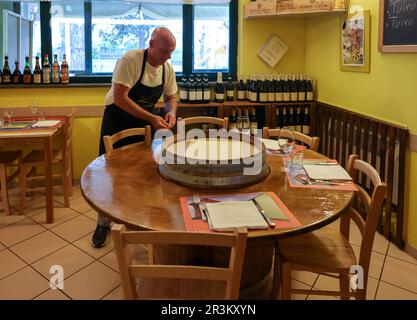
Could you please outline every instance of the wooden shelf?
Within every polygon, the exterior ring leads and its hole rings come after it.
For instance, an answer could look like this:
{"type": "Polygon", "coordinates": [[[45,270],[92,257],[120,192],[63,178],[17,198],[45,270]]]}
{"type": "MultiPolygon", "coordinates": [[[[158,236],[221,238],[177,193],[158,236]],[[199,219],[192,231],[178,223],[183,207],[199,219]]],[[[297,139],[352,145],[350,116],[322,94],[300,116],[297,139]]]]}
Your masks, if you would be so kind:
{"type": "Polygon", "coordinates": [[[335,9],[333,10],[318,10],[310,11],[288,12],[283,12],[271,14],[259,15],[245,15],[244,18],[247,19],[251,19],[272,18],[295,19],[301,19],[317,17],[322,16],[343,15],[346,11],[345,9],[335,9]]]}

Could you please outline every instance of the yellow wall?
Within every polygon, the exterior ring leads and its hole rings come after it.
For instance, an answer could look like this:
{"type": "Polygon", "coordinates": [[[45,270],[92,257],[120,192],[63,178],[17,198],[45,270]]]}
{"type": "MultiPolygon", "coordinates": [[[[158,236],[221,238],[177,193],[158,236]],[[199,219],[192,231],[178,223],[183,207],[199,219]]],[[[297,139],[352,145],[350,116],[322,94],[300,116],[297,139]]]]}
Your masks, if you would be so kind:
{"type": "MultiPolygon", "coordinates": [[[[318,100],[392,122],[408,126],[411,133],[417,134],[417,53],[379,53],[378,46],[379,0],[351,0],[351,6],[360,5],[365,9],[370,9],[371,19],[371,66],[370,73],[344,72],[340,71],[339,64],[340,22],[338,17],[315,18],[307,21],[306,28],[306,72],[311,73],[318,83],[318,100]]],[[[417,154],[410,151],[407,155],[407,167],[406,172],[409,176],[406,189],[406,207],[405,230],[407,242],[417,248],[417,154]]]]}

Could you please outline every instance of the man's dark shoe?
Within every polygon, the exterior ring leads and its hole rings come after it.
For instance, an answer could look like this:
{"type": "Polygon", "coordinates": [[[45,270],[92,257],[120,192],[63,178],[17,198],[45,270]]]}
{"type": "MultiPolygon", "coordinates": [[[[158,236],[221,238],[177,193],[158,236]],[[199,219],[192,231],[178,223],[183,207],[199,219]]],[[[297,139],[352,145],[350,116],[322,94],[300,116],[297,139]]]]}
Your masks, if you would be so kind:
{"type": "Polygon", "coordinates": [[[107,236],[110,231],[110,227],[108,226],[103,226],[97,225],[97,226],[93,235],[92,240],[92,246],[96,248],[100,248],[103,247],[106,241],[107,236]]]}

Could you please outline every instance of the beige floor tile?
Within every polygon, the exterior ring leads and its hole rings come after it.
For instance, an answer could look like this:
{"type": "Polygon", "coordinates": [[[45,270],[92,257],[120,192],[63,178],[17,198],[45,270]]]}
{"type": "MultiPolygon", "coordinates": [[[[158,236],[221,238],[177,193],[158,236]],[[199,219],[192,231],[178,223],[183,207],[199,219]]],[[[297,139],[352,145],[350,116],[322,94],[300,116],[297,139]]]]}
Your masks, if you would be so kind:
{"type": "Polygon", "coordinates": [[[398,248],[395,244],[391,243],[390,243],[388,252],[388,256],[390,256],[399,259],[404,260],[411,263],[416,264],[417,264],[417,259],[416,259],[405,251],[398,248]]]}
{"type": "MultiPolygon", "coordinates": [[[[383,254],[373,251],[371,257],[370,265],[369,270],[369,275],[374,278],[379,279],[381,274],[382,269],[384,265],[385,254],[384,256],[383,254]]],[[[358,259],[359,257],[360,249],[357,245],[352,245],[352,247],[354,251],[357,258],[358,259]]]]}
{"type": "MultiPolygon", "coordinates": [[[[29,217],[46,210],[45,201],[45,195],[39,193],[35,193],[31,196],[26,196],[25,201],[25,205],[23,213],[27,216],[29,217]]],[[[56,203],[54,203],[54,207],[56,203]]]]}
{"type": "MultiPolygon", "coordinates": [[[[373,251],[376,251],[382,254],[386,254],[388,249],[389,241],[387,240],[381,235],[377,232],[376,231],[373,247],[373,251]]],[[[362,237],[360,232],[356,224],[351,224],[350,229],[350,235],[349,239],[350,243],[359,246],[361,245],[362,237]]]]}
{"type": "Polygon", "coordinates": [[[99,261],[100,261],[106,265],[114,270],[114,271],[119,272],[119,269],[116,255],[115,250],[113,250],[111,251],[99,259],[99,261]]]}
{"type": "Polygon", "coordinates": [[[93,262],[94,258],[85,253],[78,248],[72,245],[69,245],[49,255],[33,264],[32,267],[34,268],[44,276],[48,278],[51,276],[50,271],[50,267],[54,265],[59,265],[63,267],[64,275],[64,280],[87,265],[93,262]]]}
{"type": "MultiPolygon", "coordinates": [[[[71,202],[71,201],[77,198],[82,197],[81,191],[79,187],[77,186],[73,186],[72,192],[73,190],[73,194],[74,195],[70,196],[70,204],[71,202]]],[[[60,195],[56,195],[54,198],[56,201],[62,204],[64,204],[64,198],[62,194],[58,194],[60,195]]]]}
{"type": "Polygon", "coordinates": [[[58,289],[50,289],[35,298],[33,299],[36,300],[69,300],[71,299],[64,294],[58,289]]]}
{"type": "Polygon", "coordinates": [[[387,256],[386,259],[381,279],[383,281],[408,290],[417,293],[417,265],[401,260],[387,256]]]}
{"type": "MultiPolygon", "coordinates": [[[[320,275],[316,282],[314,286],[315,289],[324,290],[339,291],[340,289],[339,284],[339,280],[335,278],[328,277],[323,275],[320,275]]],[[[372,300],[374,299],[377,288],[378,280],[371,277],[368,277],[367,299],[368,300],[372,300]]],[[[336,298],[339,299],[338,295],[336,298]]],[[[355,298],[350,298],[353,299],[355,298]]]]}
{"type": "Polygon", "coordinates": [[[6,249],[6,247],[0,243],[0,252],[6,249]]]}
{"type": "Polygon", "coordinates": [[[7,249],[0,252],[0,279],[2,279],[23,268],[28,265],[13,253],[9,250],[7,249]]]}
{"type": "Polygon", "coordinates": [[[93,221],[97,221],[97,212],[94,210],[90,210],[86,212],[83,215],[93,220],[93,221]]]}
{"type": "Polygon", "coordinates": [[[44,211],[32,216],[31,219],[35,220],[38,223],[42,225],[46,228],[50,229],[61,224],[62,223],[78,216],[79,216],[79,213],[69,208],[54,208],[54,222],[52,223],[46,223],[46,212],[44,211]]]}
{"type": "Polygon", "coordinates": [[[81,215],[73,219],[63,223],[51,229],[50,230],[66,240],[72,242],[81,238],[89,233],[96,228],[96,224],[92,220],[81,215]]]}
{"type": "Polygon", "coordinates": [[[37,296],[49,288],[49,282],[30,267],[29,266],[23,269],[0,281],[0,300],[26,300],[31,299],[37,296]]]}
{"type": "Polygon", "coordinates": [[[33,221],[27,218],[26,218],[12,225],[10,225],[4,228],[0,229],[0,242],[7,247],[11,246],[17,243],[25,240],[46,230],[45,228],[33,221]]]}
{"type": "Polygon", "coordinates": [[[92,247],[91,242],[92,237],[93,233],[91,231],[91,233],[76,241],[72,243],[85,252],[94,257],[97,259],[103,256],[109,252],[114,249],[113,243],[111,238],[110,235],[108,237],[104,247],[100,248],[96,248],[92,247]]]}
{"type": "Polygon", "coordinates": [[[80,196],[75,198],[70,201],[70,207],[80,213],[84,213],[92,209],[87,203],[82,196],[80,196]]]}
{"type": "Polygon", "coordinates": [[[14,224],[26,218],[24,215],[13,214],[11,215],[6,215],[2,213],[0,215],[0,229],[1,229],[12,224],[14,224]]]}
{"type": "Polygon", "coordinates": [[[409,291],[381,281],[380,281],[376,298],[378,300],[417,300],[417,294],[409,291]]]}
{"type": "Polygon", "coordinates": [[[101,300],[124,300],[123,289],[121,284],[120,286],[119,286],[108,294],[101,300]]]}
{"type": "Polygon", "coordinates": [[[63,291],[73,299],[80,300],[96,300],[102,298],[108,294],[120,284],[120,279],[119,274],[103,264],[97,261],[90,265],[65,280],[63,291]]]}
{"type": "Polygon", "coordinates": [[[316,280],[318,276],[318,274],[310,272],[302,271],[293,271],[292,274],[292,278],[298,281],[306,284],[310,286],[312,286],[316,280]]]}
{"type": "Polygon", "coordinates": [[[10,247],[11,252],[12,251],[22,259],[30,264],[38,260],[67,245],[68,243],[51,232],[50,231],[46,231],[16,245],[10,247]]]}

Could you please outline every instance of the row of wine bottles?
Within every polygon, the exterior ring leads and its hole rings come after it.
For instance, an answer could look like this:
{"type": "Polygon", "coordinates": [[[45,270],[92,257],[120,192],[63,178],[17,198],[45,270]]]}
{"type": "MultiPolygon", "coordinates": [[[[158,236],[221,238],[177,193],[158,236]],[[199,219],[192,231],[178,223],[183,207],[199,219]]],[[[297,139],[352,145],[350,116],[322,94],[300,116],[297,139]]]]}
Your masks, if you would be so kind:
{"type": "MultiPolygon", "coordinates": [[[[245,79],[242,75],[237,85],[234,84],[230,75],[228,75],[226,84],[223,84],[223,76],[222,72],[217,72],[217,79],[214,91],[213,101],[220,103],[227,101],[232,101],[236,99],[240,101],[262,102],[265,103],[270,102],[313,101],[313,86],[311,78],[302,74],[251,75],[245,79]]],[[[209,103],[211,100],[211,92],[207,75],[191,75],[187,77],[183,76],[179,84],[180,96],[180,102],[193,104],[196,103],[209,103]]]]}
{"type": "Polygon", "coordinates": [[[54,54],[54,59],[52,65],[50,64],[48,54],[45,54],[43,63],[41,68],[38,56],[34,57],[36,61],[33,73],[30,66],[30,59],[27,55],[23,72],[20,71],[19,65],[19,61],[15,61],[15,69],[12,74],[9,64],[8,56],[3,57],[5,61],[4,64],[3,71],[0,70],[0,84],[41,84],[48,84],[52,83],[57,84],[61,83],[64,84],[69,84],[69,66],[66,59],[66,54],[63,55],[61,66],[58,64],[57,54],[54,54]]]}
{"type": "Polygon", "coordinates": [[[281,107],[278,107],[276,111],[276,128],[288,127],[293,130],[309,135],[310,133],[310,114],[308,106],[285,106],[281,107]]]}

